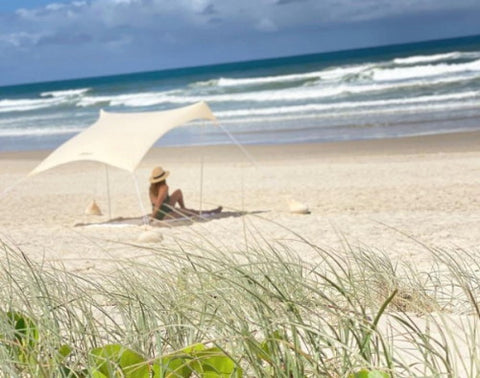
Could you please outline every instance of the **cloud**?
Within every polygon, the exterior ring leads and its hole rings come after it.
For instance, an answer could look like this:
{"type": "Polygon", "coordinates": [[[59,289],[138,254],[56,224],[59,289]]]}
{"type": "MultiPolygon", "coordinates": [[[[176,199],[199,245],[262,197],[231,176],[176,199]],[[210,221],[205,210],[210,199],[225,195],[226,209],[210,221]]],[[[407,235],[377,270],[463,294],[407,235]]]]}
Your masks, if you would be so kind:
{"type": "Polygon", "coordinates": [[[219,17],[211,17],[208,21],[209,24],[219,24],[223,22],[223,19],[219,17]]]}
{"type": "Polygon", "coordinates": [[[15,13],[19,18],[24,19],[33,19],[38,13],[38,11],[36,10],[30,10],[28,9],[20,8],[16,10],[15,13]]]}
{"type": "Polygon", "coordinates": [[[304,2],[308,0],[276,0],[275,3],[275,4],[282,5],[293,3],[304,2]]]}
{"type": "Polygon", "coordinates": [[[278,30],[278,28],[272,20],[268,18],[262,18],[257,25],[257,29],[261,31],[268,32],[274,32],[278,30]]]}
{"type": "MultiPolygon", "coordinates": [[[[458,0],[454,2],[447,0],[405,0],[401,1],[385,0],[364,0],[360,1],[354,0],[324,0],[321,7],[323,10],[323,19],[330,22],[351,22],[375,20],[389,17],[405,15],[413,15],[422,12],[435,12],[449,10],[468,8],[475,8],[480,9],[480,2],[473,0],[458,0]]],[[[281,1],[293,1],[291,0],[278,0],[281,1]]],[[[316,9],[320,10],[320,7],[316,9]]]]}
{"type": "Polygon", "coordinates": [[[52,3],[47,5],[46,4],[45,9],[48,11],[57,11],[65,8],[67,6],[64,4],[56,3],[52,3]]]}
{"type": "Polygon", "coordinates": [[[217,12],[214,5],[213,4],[209,4],[199,13],[203,15],[208,15],[210,16],[216,14],[217,12]]]}
{"type": "MultiPolygon", "coordinates": [[[[382,20],[389,18],[408,20],[415,14],[429,15],[435,12],[444,14],[467,9],[469,14],[480,14],[480,4],[478,0],[360,0],[244,0],[240,1],[204,0],[52,0],[50,4],[31,8],[23,7],[9,13],[0,12],[0,68],[7,65],[1,61],[9,57],[15,62],[25,61],[34,56],[47,65],[54,61],[52,54],[64,54],[64,59],[72,64],[73,70],[76,56],[90,62],[94,70],[110,69],[110,62],[123,65],[120,71],[162,68],[172,66],[210,63],[286,54],[319,51],[326,48],[346,47],[334,38],[324,37],[335,30],[345,38],[345,30],[354,30],[368,24],[387,22],[382,20]]],[[[361,46],[361,38],[379,34],[375,31],[359,36],[351,34],[348,38],[361,46]]],[[[83,74],[82,67],[79,63],[77,70],[83,74]]]]}
{"type": "Polygon", "coordinates": [[[21,32],[17,32],[19,33],[0,34],[0,42],[8,46],[18,48],[27,46],[36,45],[42,37],[41,35],[33,33],[21,32]]]}
{"type": "Polygon", "coordinates": [[[170,36],[167,40],[174,40],[179,43],[197,38],[221,39],[229,37],[239,39],[243,35],[265,34],[288,30],[293,31],[303,29],[325,27],[330,28],[352,22],[367,22],[393,16],[406,15],[420,11],[427,12],[433,9],[442,9],[456,7],[480,7],[474,0],[458,0],[454,2],[447,0],[405,0],[401,1],[385,0],[246,0],[239,2],[216,0],[78,0],[70,2],[61,2],[57,0],[45,6],[30,9],[20,8],[14,13],[15,21],[8,26],[0,27],[0,33],[8,34],[1,40],[11,46],[26,46],[34,44],[40,40],[41,44],[64,45],[70,40],[79,43],[87,43],[93,40],[102,41],[103,36],[109,36],[109,40],[115,40],[112,36],[117,28],[128,28],[129,39],[124,38],[126,34],[121,34],[118,38],[122,45],[127,46],[129,40],[133,44],[152,39],[149,35],[170,36]]]}
{"type": "Polygon", "coordinates": [[[20,20],[36,23],[53,32],[56,26],[65,24],[64,19],[81,18],[86,26],[90,23],[103,24],[106,28],[126,24],[140,28],[144,25],[151,26],[166,32],[168,27],[179,29],[175,24],[181,24],[182,28],[193,30],[199,27],[214,26],[221,19],[225,25],[242,25],[243,29],[253,28],[263,31],[271,31],[291,27],[303,27],[314,26],[320,23],[339,23],[365,21],[422,11],[437,10],[467,7],[480,7],[478,0],[458,0],[454,2],[450,0],[406,0],[402,1],[382,0],[245,0],[239,2],[233,2],[221,0],[109,0],[77,0],[72,2],[53,2],[45,6],[32,9],[18,9],[16,13],[20,20]]]}
{"type": "Polygon", "coordinates": [[[37,41],[37,45],[61,45],[76,46],[94,41],[93,40],[92,36],[86,33],[80,32],[82,33],[63,33],[59,32],[51,35],[44,36],[37,41]]]}

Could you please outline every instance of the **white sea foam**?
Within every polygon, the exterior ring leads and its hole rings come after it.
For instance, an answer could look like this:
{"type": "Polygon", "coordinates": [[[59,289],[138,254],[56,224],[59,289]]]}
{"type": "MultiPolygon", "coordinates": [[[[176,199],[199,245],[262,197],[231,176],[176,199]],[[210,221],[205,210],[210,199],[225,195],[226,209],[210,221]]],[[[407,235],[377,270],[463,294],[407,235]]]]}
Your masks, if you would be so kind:
{"type": "Polygon", "coordinates": [[[64,122],[66,118],[71,122],[72,117],[67,117],[65,113],[61,113],[53,112],[55,113],[41,114],[32,114],[28,113],[28,115],[23,114],[20,116],[17,114],[13,114],[10,116],[3,115],[0,119],[0,129],[5,128],[9,128],[18,126],[23,127],[27,127],[33,125],[58,124],[64,122]]]}
{"type": "MultiPolygon", "coordinates": [[[[341,119],[344,121],[362,123],[361,116],[382,115],[432,113],[448,110],[475,109],[480,106],[480,101],[463,101],[461,102],[455,102],[447,104],[432,104],[426,105],[422,104],[403,106],[396,106],[381,108],[370,108],[347,109],[340,112],[336,109],[330,109],[331,111],[324,110],[320,112],[314,107],[307,107],[290,112],[286,110],[278,112],[273,111],[265,115],[255,114],[251,113],[249,117],[235,118],[230,118],[226,117],[222,114],[217,114],[217,117],[223,125],[235,124],[245,126],[247,132],[251,131],[248,125],[255,123],[262,123],[262,130],[266,127],[267,123],[274,123],[273,129],[278,129],[279,126],[275,124],[277,122],[282,123],[286,121],[298,121],[304,119],[313,119],[317,120],[324,119],[341,119]]],[[[291,128],[291,123],[286,127],[291,128]]],[[[321,125],[315,125],[316,129],[321,125]]]]}
{"type": "Polygon", "coordinates": [[[425,55],[414,56],[403,58],[397,58],[392,61],[396,64],[403,65],[409,65],[421,63],[426,63],[438,61],[451,60],[459,59],[463,58],[468,59],[476,59],[480,58],[480,53],[476,52],[452,52],[450,53],[441,54],[425,55]]]}
{"type": "Polygon", "coordinates": [[[84,129],[80,127],[65,127],[53,126],[51,127],[35,127],[13,128],[0,128],[0,137],[15,137],[36,136],[59,135],[65,135],[78,133],[84,129]]]}
{"type": "Polygon", "coordinates": [[[222,78],[218,79],[217,84],[218,86],[223,87],[241,86],[254,85],[274,83],[283,82],[300,81],[304,80],[321,78],[322,71],[314,72],[299,74],[282,75],[274,76],[261,77],[251,78],[222,78]]]}
{"type": "Polygon", "coordinates": [[[320,78],[321,72],[311,72],[311,73],[283,75],[263,77],[241,78],[222,78],[199,82],[192,84],[192,87],[199,86],[199,87],[212,86],[224,87],[245,86],[250,86],[281,82],[298,81],[310,79],[316,79],[320,78]]]}
{"type": "Polygon", "coordinates": [[[356,102],[343,102],[327,104],[313,104],[297,105],[274,107],[268,107],[252,109],[241,109],[215,112],[218,118],[242,117],[256,115],[271,115],[289,113],[320,112],[350,109],[375,108],[375,112],[387,107],[394,106],[417,104],[428,105],[435,105],[435,103],[441,103],[442,106],[447,106],[449,102],[463,100],[475,100],[475,104],[480,104],[480,92],[474,91],[468,91],[468,92],[440,95],[424,96],[412,98],[399,98],[384,100],[358,101],[356,102]]]}
{"type": "Polygon", "coordinates": [[[194,83],[192,86],[227,87],[246,86],[307,80],[315,79],[325,81],[341,81],[350,78],[355,75],[366,78],[370,76],[377,80],[401,80],[424,76],[435,76],[465,71],[480,71],[479,60],[467,63],[455,64],[423,64],[458,58],[465,58],[476,59],[480,58],[480,53],[471,52],[467,53],[453,52],[446,54],[439,54],[427,56],[416,56],[404,58],[398,58],[393,60],[394,63],[400,65],[415,65],[411,67],[391,67],[384,63],[366,63],[358,65],[335,67],[313,72],[273,76],[261,77],[233,78],[226,78],[214,79],[207,81],[194,83]]]}
{"type": "Polygon", "coordinates": [[[238,133],[259,133],[259,140],[271,132],[286,135],[293,129],[302,127],[302,119],[308,127],[333,129],[338,125],[378,123],[400,123],[405,120],[414,124],[416,120],[431,121],[461,114],[476,117],[480,112],[480,94],[480,52],[464,52],[454,51],[442,54],[420,55],[394,59],[390,57],[382,61],[340,65],[316,69],[311,72],[290,73],[287,67],[268,71],[252,70],[249,77],[235,78],[235,73],[223,73],[224,77],[217,76],[208,81],[192,76],[191,82],[166,91],[163,82],[154,82],[140,90],[134,81],[116,89],[113,85],[108,92],[97,93],[97,87],[54,91],[32,92],[24,99],[16,97],[0,99],[0,137],[11,137],[71,135],[82,130],[96,118],[99,107],[112,107],[116,110],[157,110],[190,104],[199,101],[207,101],[220,121],[235,128],[238,133]]]}
{"type": "Polygon", "coordinates": [[[457,52],[451,52],[453,53],[439,54],[430,55],[422,56],[423,55],[417,56],[413,56],[405,58],[397,58],[392,61],[396,64],[407,65],[422,63],[426,63],[444,60],[448,60],[455,59],[459,58],[461,53],[457,52]]]}
{"type": "Polygon", "coordinates": [[[0,100],[0,113],[13,112],[18,112],[35,110],[57,106],[64,104],[73,104],[90,90],[86,88],[84,89],[47,92],[40,93],[41,98],[35,99],[6,99],[0,100]]]}
{"type": "Polygon", "coordinates": [[[165,102],[163,92],[154,92],[152,93],[138,93],[125,95],[107,96],[87,96],[78,101],[77,106],[82,107],[94,106],[96,105],[105,104],[111,106],[143,107],[156,105],[161,104],[165,102]]]}
{"type": "MultiPolygon", "coordinates": [[[[219,94],[191,95],[192,91],[188,89],[159,92],[145,92],[107,96],[86,96],[88,89],[70,91],[57,91],[55,96],[46,96],[48,92],[44,92],[44,98],[38,99],[14,99],[0,100],[0,113],[28,111],[68,104],[84,107],[104,105],[108,106],[147,107],[170,104],[176,104],[180,105],[200,101],[205,101],[219,104],[237,102],[273,102],[292,101],[296,102],[329,99],[352,94],[360,94],[377,93],[409,88],[435,86],[480,78],[480,59],[471,63],[452,65],[434,65],[386,69],[374,69],[373,75],[374,81],[358,83],[354,82],[329,83],[321,80],[314,84],[294,88],[219,94]],[[434,81],[430,78],[434,75],[439,75],[434,81]],[[450,75],[444,75],[447,71],[450,75]],[[394,81],[401,79],[404,81],[394,81]],[[72,93],[71,97],[68,93],[72,93]]],[[[330,78],[338,77],[347,71],[338,69],[330,71],[330,78]]],[[[348,73],[360,72],[352,68],[348,73]]]]}
{"type": "Polygon", "coordinates": [[[398,58],[393,60],[394,63],[400,65],[400,67],[390,67],[384,63],[371,63],[333,68],[327,68],[323,70],[305,73],[260,77],[234,78],[221,78],[193,84],[193,86],[226,87],[245,86],[308,80],[316,79],[320,81],[332,81],[336,82],[346,80],[356,75],[360,78],[368,79],[372,78],[379,81],[396,80],[403,80],[424,77],[447,75],[454,73],[467,72],[478,72],[480,75],[480,60],[476,60],[472,62],[456,64],[450,64],[446,63],[438,64],[423,64],[458,58],[465,58],[476,59],[480,58],[480,52],[468,52],[464,53],[458,52],[453,52],[446,54],[439,54],[427,56],[416,56],[405,58],[398,58]],[[402,67],[402,65],[414,65],[409,67],[402,67]]]}
{"type": "Polygon", "coordinates": [[[76,89],[66,90],[57,91],[43,92],[39,95],[42,97],[52,97],[56,98],[63,97],[72,97],[81,96],[85,94],[89,91],[90,91],[90,88],[84,88],[80,89],[76,89]]]}
{"type": "MultiPolygon", "coordinates": [[[[143,92],[110,96],[86,96],[82,98],[77,102],[77,106],[82,107],[95,106],[93,105],[106,104],[112,106],[144,107],[157,105],[170,102],[166,99],[172,94],[177,94],[182,92],[175,90],[174,91],[156,92],[143,92]]],[[[184,100],[175,102],[189,102],[184,100]]],[[[206,97],[198,97],[203,99],[206,97]]]]}
{"type": "Polygon", "coordinates": [[[0,113],[25,111],[36,110],[50,107],[55,106],[61,103],[63,101],[53,98],[47,99],[8,99],[0,100],[0,113]]]}
{"type": "MultiPolygon", "coordinates": [[[[267,123],[274,123],[271,131],[280,130],[275,122],[296,121],[303,119],[356,119],[360,116],[416,113],[421,112],[433,112],[464,109],[474,109],[480,107],[480,99],[468,93],[464,93],[456,98],[456,101],[431,103],[431,99],[439,96],[425,96],[415,103],[406,99],[402,99],[387,101],[366,101],[354,104],[345,103],[326,105],[313,104],[294,106],[276,107],[260,109],[246,109],[234,111],[221,111],[215,113],[220,122],[226,125],[235,124],[245,126],[245,132],[254,132],[249,125],[256,123],[262,123],[262,130],[268,127],[267,123]],[[389,106],[385,106],[387,102],[389,106]]],[[[27,128],[0,128],[0,137],[12,137],[65,135],[74,134],[82,131],[85,127],[52,127],[40,128],[31,127],[27,128]]],[[[448,95],[442,98],[447,99],[448,95]]]]}
{"type": "Polygon", "coordinates": [[[405,80],[417,78],[421,78],[448,75],[456,73],[471,73],[480,75],[480,60],[476,60],[468,63],[452,64],[422,65],[410,67],[404,67],[387,69],[379,68],[373,70],[373,79],[376,81],[386,81],[405,80]]]}
{"type": "Polygon", "coordinates": [[[348,75],[357,74],[374,67],[374,64],[367,63],[365,64],[354,66],[346,66],[338,68],[327,68],[323,70],[311,72],[294,74],[260,77],[234,78],[224,78],[214,79],[206,81],[194,83],[192,86],[198,86],[202,87],[207,86],[231,87],[240,86],[250,86],[277,83],[302,81],[314,79],[327,80],[338,80],[348,75]]]}
{"type": "MultiPolygon", "coordinates": [[[[344,83],[336,85],[325,85],[321,82],[314,86],[274,90],[255,91],[213,95],[200,95],[196,96],[188,95],[188,91],[184,92],[178,91],[133,93],[114,96],[87,96],[78,101],[77,105],[83,107],[104,104],[114,106],[137,107],[145,107],[158,105],[173,104],[181,105],[201,101],[212,103],[257,102],[257,103],[295,101],[295,102],[331,99],[342,95],[376,93],[385,91],[433,85],[428,79],[419,79],[405,82],[381,82],[365,84],[354,84],[344,83]]],[[[455,75],[436,79],[434,85],[440,85],[472,79],[467,75],[455,75]]]]}
{"type": "Polygon", "coordinates": [[[219,121],[224,125],[232,125],[236,133],[262,133],[269,129],[273,132],[290,131],[293,129],[304,128],[305,124],[298,121],[303,120],[328,120],[327,123],[321,123],[315,122],[314,126],[306,127],[314,129],[332,126],[332,122],[337,125],[343,125],[357,123],[360,125],[365,121],[365,117],[384,115],[383,116],[401,115],[405,114],[436,113],[447,110],[471,110],[479,107],[480,101],[476,100],[474,101],[460,101],[447,104],[415,104],[376,108],[365,108],[343,109],[341,112],[334,108],[329,111],[324,110],[320,112],[316,111],[309,111],[305,108],[290,112],[286,111],[280,112],[273,111],[269,114],[265,115],[258,115],[250,113],[249,115],[241,118],[232,118],[224,117],[223,114],[217,114],[219,121]],[[261,123],[261,127],[257,129],[250,126],[256,123],[261,123]],[[292,125],[292,121],[296,122],[292,125]]]}
{"type": "Polygon", "coordinates": [[[352,66],[347,66],[336,68],[330,68],[322,71],[321,78],[323,80],[329,80],[338,81],[350,77],[354,75],[364,74],[369,72],[376,67],[378,67],[378,64],[365,63],[367,64],[352,66]]]}
{"type": "Polygon", "coordinates": [[[83,107],[93,106],[101,104],[104,104],[109,105],[112,99],[112,98],[119,97],[121,96],[86,96],[82,98],[76,103],[76,106],[83,107]]]}
{"type": "MultiPolygon", "coordinates": [[[[104,106],[148,107],[170,104],[186,104],[202,100],[219,104],[237,102],[306,101],[328,99],[351,94],[365,94],[409,88],[435,86],[480,78],[480,59],[469,63],[453,64],[431,64],[388,68],[384,63],[373,64],[369,63],[351,66],[345,66],[300,74],[244,78],[222,78],[203,83],[212,86],[224,87],[247,86],[245,91],[219,94],[203,93],[190,87],[168,91],[144,92],[103,96],[88,95],[90,88],[43,92],[40,99],[12,99],[0,100],[0,113],[28,111],[57,106],[64,104],[82,107],[104,106]],[[306,80],[314,79],[305,85],[285,89],[247,90],[248,86],[264,83],[287,82],[291,80],[306,80]]],[[[454,56],[456,54],[468,54],[455,52],[430,56],[431,60],[454,56]]],[[[418,62],[427,61],[427,57],[419,57],[401,58],[410,60],[410,62],[418,62]]]]}
{"type": "Polygon", "coordinates": [[[78,106],[90,106],[102,103],[107,103],[112,106],[139,107],[144,107],[167,104],[174,104],[179,105],[184,104],[188,104],[200,101],[206,101],[210,103],[252,102],[279,101],[297,101],[330,97],[340,94],[346,91],[347,87],[339,87],[333,88],[315,88],[284,90],[248,92],[217,95],[200,95],[196,96],[188,95],[167,95],[161,92],[155,93],[141,93],[108,97],[87,97],[78,102],[78,106]]]}

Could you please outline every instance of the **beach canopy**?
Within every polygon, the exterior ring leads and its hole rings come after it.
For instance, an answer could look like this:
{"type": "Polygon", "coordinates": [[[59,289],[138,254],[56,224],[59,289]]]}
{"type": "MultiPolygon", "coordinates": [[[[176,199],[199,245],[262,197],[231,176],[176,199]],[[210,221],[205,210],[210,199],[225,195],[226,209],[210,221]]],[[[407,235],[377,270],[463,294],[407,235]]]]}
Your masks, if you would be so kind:
{"type": "Polygon", "coordinates": [[[100,115],[98,120],[84,131],[67,141],[55,150],[28,175],[34,175],[63,164],[78,161],[95,161],[116,167],[133,173],[145,155],[158,139],[171,129],[196,119],[217,120],[206,103],[202,101],[189,106],[166,111],[127,113],[111,113],[100,109],[100,115]]]}

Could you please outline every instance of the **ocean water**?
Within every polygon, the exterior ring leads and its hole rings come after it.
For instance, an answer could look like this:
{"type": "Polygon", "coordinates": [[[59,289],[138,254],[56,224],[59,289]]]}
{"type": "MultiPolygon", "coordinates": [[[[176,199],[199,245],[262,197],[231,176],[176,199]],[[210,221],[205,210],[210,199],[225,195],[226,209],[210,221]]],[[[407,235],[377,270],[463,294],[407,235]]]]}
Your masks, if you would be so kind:
{"type": "MultiPolygon", "coordinates": [[[[221,124],[240,142],[246,144],[298,143],[394,137],[480,129],[480,36],[463,38],[263,60],[74,80],[0,87],[0,151],[16,150],[53,149],[90,125],[97,119],[100,109],[119,112],[166,110],[203,100],[208,103],[221,124]]],[[[230,143],[229,137],[222,129],[202,121],[189,124],[171,131],[158,141],[156,145],[189,145],[230,143]]]]}

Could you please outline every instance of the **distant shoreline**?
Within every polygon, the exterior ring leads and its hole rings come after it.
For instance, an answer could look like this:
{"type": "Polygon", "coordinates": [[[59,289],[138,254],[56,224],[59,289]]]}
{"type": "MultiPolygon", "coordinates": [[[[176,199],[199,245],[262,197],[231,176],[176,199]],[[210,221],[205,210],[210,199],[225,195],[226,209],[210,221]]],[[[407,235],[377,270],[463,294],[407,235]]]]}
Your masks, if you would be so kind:
{"type": "MultiPolygon", "coordinates": [[[[275,144],[247,144],[241,145],[254,157],[263,160],[270,160],[283,159],[287,156],[293,156],[336,157],[344,155],[387,155],[433,153],[447,153],[480,151],[480,131],[460,132],[392,138],[344,141],[309,143],[275,144]]],[[[238,148],[233,144],[226,145],[189,146],[161,147],[152,147],[145,159],[160,157],[167,159],[173,158],[182,160],[182,156],[189,156],[197,150],[199,154],[212,158],[217,157],[221,160],[222,154],[229,150],[238,148]]],[[[53,150],[27,150],[23,151],[0,151],[0,160],[41,160],[50,154],[53,150]]],[[[239,157],[243,158],[243,154],[239,153],[239,157]]]]}

